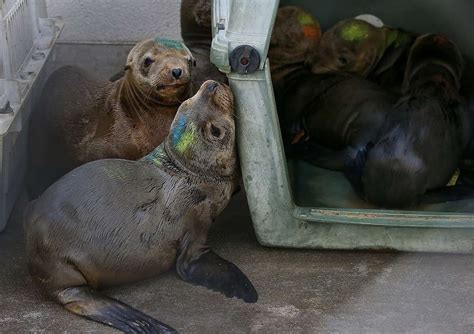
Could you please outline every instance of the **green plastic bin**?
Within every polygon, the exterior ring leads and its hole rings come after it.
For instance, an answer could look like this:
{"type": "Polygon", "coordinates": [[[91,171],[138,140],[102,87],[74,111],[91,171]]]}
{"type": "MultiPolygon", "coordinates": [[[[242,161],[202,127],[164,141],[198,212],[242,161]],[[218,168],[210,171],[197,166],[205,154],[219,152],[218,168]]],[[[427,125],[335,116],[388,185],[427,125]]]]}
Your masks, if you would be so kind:
{"type": "MultiPolygon", "coordinates": [[[[473,253],[474,227],[474,201],[463,201],[423,207],[416,211],[395,211],[379,210],[360,200],[354,193],[342,174],[317,168],[302,162],[287,162],[285,158],[269,70],[270,64],[266,57],[272,28],[279,3],[277,0],[214,0],[213,13],[213,39],[210,59],[219,69],[227,74],[235,96],[236,106],[237,138],[244,185],[257,238],[262,245],[269,246],[330,249],[365,249],[464,253],[473,253]],[[231,70],[229,58],[233,50],[242,45],[250,45],[262,57],[257,71],[246,74],[239,74],[231,70]]],[[[438,0],[400,0],[396,2],[357,0],[301,1],[282,1],[280,5],[299,5],[311,11],[325,29],[341,19],[369,13],[378,16],[388,25],[398,26],[420,32],[443,32],[458,43],[466,54],[474,56],[474,41],[472,37],[472,15],[474,11],[474,2],[438,0]]]]}

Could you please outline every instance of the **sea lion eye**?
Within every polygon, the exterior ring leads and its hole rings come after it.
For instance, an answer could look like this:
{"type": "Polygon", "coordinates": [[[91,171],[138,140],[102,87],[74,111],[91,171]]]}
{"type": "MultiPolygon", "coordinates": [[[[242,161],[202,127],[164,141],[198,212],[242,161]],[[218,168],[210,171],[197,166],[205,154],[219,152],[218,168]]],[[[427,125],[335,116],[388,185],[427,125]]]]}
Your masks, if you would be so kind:
{"type": "Polygon", "coordinates": [[[211,125],[211,134],[215,137],[219,138],[221,134],[221,130],[217,127],[212,124],[211,125]]]}
{"type": "Polygon", "coordinates": [[[339,63],[342,65],[347,65],[348,61],[347,58],[346,58],[342,56],[338,58],[339,63]]]}
{"type": "Polygon", "coordinates": [[[146,59],[145,57],[144,64],[143,62],[144,67],[149,67],[153,62],[154,64],[154,60],[149,57],[147,57],[146,59]]]}

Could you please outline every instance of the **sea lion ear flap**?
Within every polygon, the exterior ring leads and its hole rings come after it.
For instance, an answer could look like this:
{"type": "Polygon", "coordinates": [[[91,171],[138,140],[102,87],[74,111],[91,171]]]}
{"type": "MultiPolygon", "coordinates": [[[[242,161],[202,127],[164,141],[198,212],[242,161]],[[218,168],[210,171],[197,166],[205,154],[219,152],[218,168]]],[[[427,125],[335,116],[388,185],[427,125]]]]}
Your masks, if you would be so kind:
{"type": "Polygon", "coordinates": [[[185,50],[189,57],[189,62],[191,67],[196,67],[197,65],[196,61],[192,53],[188,47],[182,42],[183,49],[185,50]]]}

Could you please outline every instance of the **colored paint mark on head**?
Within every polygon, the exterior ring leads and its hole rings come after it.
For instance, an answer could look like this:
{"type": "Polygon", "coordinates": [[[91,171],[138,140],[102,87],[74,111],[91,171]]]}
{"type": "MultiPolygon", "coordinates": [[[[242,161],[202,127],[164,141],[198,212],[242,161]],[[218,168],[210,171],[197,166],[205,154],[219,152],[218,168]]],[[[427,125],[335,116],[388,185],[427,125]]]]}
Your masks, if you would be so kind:
{"type": "Polygon", "coordinates": [[[298,16],[298,22],[302,25],[315,25],[315,22],[312,16],[308,14],[304,13],[303,13],[298,16]]]}
{"type": "Polygon", "coordinates": [[[316,39],[320,37],[320,33],[319,29],[316,28],[316,26],[307,26],[303,27],[303,33],[306,39],[316,39]]]}
{"type": "Polygon", "coordinates": [[[176,147],[176,149],[179,153],[183,154],[188,151],[189,147],[195,142],[196,127],[195,127],[194,123],[190,123],[185,132],[183,133],[175,147],[176,147]]]}
{"type": "Polygon", "coordinates": [[[362,41],[368,38],[370,31],[367,23],[363,21],[358,20],[354,20],[345,24],[342,28],[340,35],[344,40],[352,42],[357,42],[362,41]]]}
{"type": "Polygon", "coordinates": [[[183,43],[179,41],[165,38],[156,38],[155,41],[160,44],[168,48],[179,50],[183,50],[184,48],[183,43]]]}
{"type": "Polygon", "coordinates": [[[173,146],[176,146],[180,140],[183,134],[186,129],[187,123],[187,118],[185,115],[181,115],[177,121],[175,126],[172,128],[171,133],[171,139],[173,146]]]}
{"type": "Polygon", "coordinates": [[[397,47],[399,46],[398,37],[399,34],[397,30],[391,30],[387,32],[386,39],[386,47],[387,47],[395,43],[396,48],[397,47]]]}

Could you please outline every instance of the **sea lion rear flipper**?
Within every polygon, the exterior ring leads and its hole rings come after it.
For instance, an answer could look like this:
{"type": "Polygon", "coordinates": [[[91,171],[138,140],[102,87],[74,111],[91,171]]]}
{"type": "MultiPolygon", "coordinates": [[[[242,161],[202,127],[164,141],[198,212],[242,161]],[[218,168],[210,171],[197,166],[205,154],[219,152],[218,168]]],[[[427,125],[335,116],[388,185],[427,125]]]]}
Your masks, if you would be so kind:
{"type": "Polygon", "coordinates": [[[421,197],[420,204],[434,204],[455,201],[465,200],[470,199],[474,199],[474,187],[468,185],[462,184],[457,184],[459,185],[442,187],[437,189],[429,190],[421,197]]]}
{"type": "Polygon", "coordinates": [[[177,271],[181,278],[188,282],[206,287],[212,290],[220,292],[229,298],[236,297],[250,303],[254,303],[258,300],[258,295],[254,287],[250,281],[242,271],[234,264],[222,258],[210,250],[206,250],[196,259],[190,262],[183,260],[178,260],[177,267],[177,271]]]}
{"type": "Polygon", "coordinates": [[[153,333],[166,334],[177,333],[177,331],[170,327],[119,301],[101,294],[87,286],[66,288],[57,295],[60,302],[65,308],[71,312],[95,321],[115,328],[127,333],[153,333]]]}

